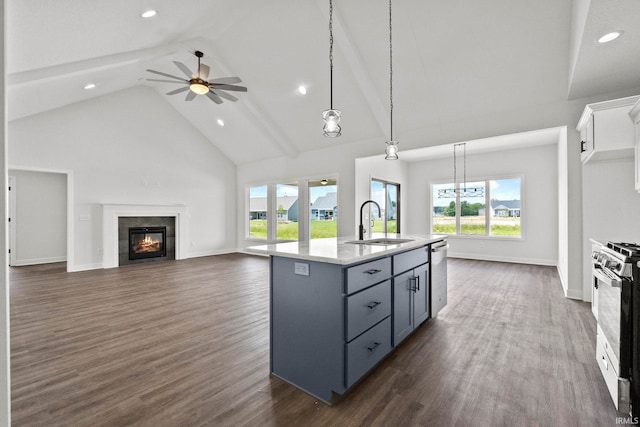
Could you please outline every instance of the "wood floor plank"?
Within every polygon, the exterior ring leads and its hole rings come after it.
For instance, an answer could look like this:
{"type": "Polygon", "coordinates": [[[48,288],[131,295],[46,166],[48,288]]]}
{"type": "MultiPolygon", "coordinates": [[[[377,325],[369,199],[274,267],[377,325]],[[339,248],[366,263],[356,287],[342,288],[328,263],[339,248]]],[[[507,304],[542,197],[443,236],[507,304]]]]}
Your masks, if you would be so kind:
{"type": "Polygon", "coordinates": [[[126,266],[115,269],[66,273],[62,264],[11,268],[11,364],[12,418],[14,426],[387,426],[613,426],[617,415],[595,361],[595,322],[588,304],[564,298],[556,269],[549,267],[449,259],[449,303],[436,319],[430,319],[404,342],[338,404],[330,407],[269,374],[269,266],[267,258],[236,254],[126,266]]]}

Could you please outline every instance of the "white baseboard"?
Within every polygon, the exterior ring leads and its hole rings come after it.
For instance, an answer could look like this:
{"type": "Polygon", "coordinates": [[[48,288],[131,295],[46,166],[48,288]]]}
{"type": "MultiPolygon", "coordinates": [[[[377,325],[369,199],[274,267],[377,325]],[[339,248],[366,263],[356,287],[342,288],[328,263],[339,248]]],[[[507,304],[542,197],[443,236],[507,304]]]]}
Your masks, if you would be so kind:
{"type": "Polygon", "coordinates": [[[491,255],[467,254],[454,252],[450,250],[448,252],[448,256],[454,258],[458,258],[488,261],[514,263],[527,264],[551,266],[557,266],[557,260],[553,259],[540,259],[532,258],[510,257],[491,255]]]}
{"type": "Polygon", "coordinates": [[[210,256],[228,254],[238,252],[234,249],[224,249],[222,250],[215,250],[196,252],[191,252],[187,253],[187,258],[194,258],[210,256]]]}
{"type": "Polygon", "coordinates": [[[67,259],[65,255],[60,257],[52,257],[42,258],[28,259],[16,260],[12,266],[21,266],[34,265],[52,263],[65,262],[67,259]]]}
{"type": "Polygon", "coordinates": [[[89,270],[102,269],[104,264],[100,263],[93,263],[95,264],[74,265],[68,265],[67,270],[69,272],[74,272],[85,271],[89,270]]]}
{"type": "Polygon", "coordinates": [[[237,249],[236,251],[237,253],[241,253],[247,255],[258,256],[267,257],[271,256],[269,254],[252,252],[248,251],[244,249],[237,249]]]}

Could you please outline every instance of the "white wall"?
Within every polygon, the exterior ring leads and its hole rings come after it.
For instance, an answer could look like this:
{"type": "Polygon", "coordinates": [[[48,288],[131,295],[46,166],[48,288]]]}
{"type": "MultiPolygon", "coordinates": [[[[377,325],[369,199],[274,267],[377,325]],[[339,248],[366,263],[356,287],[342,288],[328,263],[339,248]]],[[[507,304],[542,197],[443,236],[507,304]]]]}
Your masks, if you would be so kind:
{"type": "Polygon", "coordinates": [[[566,296],[581,297],[577,295],[569,295],[568,289],[569,279],[569,213],[569,175],[567,166],[568,158],[567,160],[568,153],[567,136],[566,127],[560,133],[557,148],[557,157],[558,161],[557,165],[558,187],[558,260],[557,267],[559,275],[566,296]]]}
{"type": "MultiPolygon", "coordinates": [[[[456,257],[552,265],[556,265],[558,253],[558,190],[557,167],[557,149],[556,144],[472,155],[467,155],[467,181],[486,178],[499,178],[504,176],[523,175],[523,187],[521,197],[523,239],[476,238],[457,236],[451,236],[449,256],[456,257]]],[[[430,233],[429,220],[432,207],[430,184],[452,181],[453,177],[452,162],[451,158],[438,159],[409,163],[408,175],[411,185],[408,197],[411,202],[408,219],[407,230],[413,233],[426,234],[430,233]]]]}
{"type": "Polygon", "coordinates": [[[67,254],[67,174],[19,170],[9,170],[9,175],[15,178],[11,190],[15,195],[16,206],[11,208],[15,211],[15,216],[11,216],[11,228],[15,227],[15,244],[11,248],[12,254],[15,261],[12,265],[26,265],[65,261],[67,254]]]}
{"type": "Polygon", "coordinates": [[[632,156],[624,159],[605,161],[588,162],[582,166],[583,201],[583,252],[583,299],[590,301],[591,297],[591,249],[590,238],[605,241],[634,242],[640,243],[640,194],[634,190],[634,160],[632,156]]]}
{"type": "MultiPolygon", "coordinates": [[[[9,335],[9,282],[7,262],[1,262],[0,267],[0,426],[9,426],[11,417],[10,390],[10,358],[9,335]]],[[[3,29],[0,33],[0,73],[2,80],[0,87],[0,181],[1,188],[7,188],[7,112],[6,89],[7,85],[6,70],[6,5],[4,0],[0,0],[0,21],[3,29]]],[[[0,253],[7,254],[7,230],[8,224],[6,220],[8,211],[7,206],[7,192],[4,192],[4,197],[0,197],[0,209],[4,214],[4,224],[0,229],[0,253]]]]}
{"type": "Polygon", "coordinates": [[[156,92],[144,85],[132,88],[9,123],[9,161],[12,168],[39,168],[53,170],[68,170],[73,172],[73,213],[72,224],[74,249],[68,260],[70,271],[102,267],[102,204],[168,205],[183,204],[187,206],[189,219],[189,242],[187,257],[206,255],[235,250],[236,206],[236,167],[202,135],[181,116],[156,92]]]}

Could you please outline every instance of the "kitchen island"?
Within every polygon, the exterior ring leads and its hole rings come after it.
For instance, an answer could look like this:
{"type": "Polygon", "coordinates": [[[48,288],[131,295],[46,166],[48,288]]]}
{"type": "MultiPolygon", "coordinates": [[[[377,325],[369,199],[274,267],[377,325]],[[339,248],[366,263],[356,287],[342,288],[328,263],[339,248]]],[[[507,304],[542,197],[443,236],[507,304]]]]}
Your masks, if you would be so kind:
{"type": "Polygon", "coordinates": [[[329,404],[334,403],[397,346],[417,327],[430,317],[434,317],[446,303],[446,235],[410,236],[394,235],[375,235],[363,242],[345,238],[317,239],[306,242],[279,243],[252,247],[247,249],[251,253],[270,255],[270,365],[271,373],[329,404]],[[432,290],[432,268],[437,268],[440,278],[432,290]],[[439,263],[437,267],[431,266],[432,250],[439,263]]]}

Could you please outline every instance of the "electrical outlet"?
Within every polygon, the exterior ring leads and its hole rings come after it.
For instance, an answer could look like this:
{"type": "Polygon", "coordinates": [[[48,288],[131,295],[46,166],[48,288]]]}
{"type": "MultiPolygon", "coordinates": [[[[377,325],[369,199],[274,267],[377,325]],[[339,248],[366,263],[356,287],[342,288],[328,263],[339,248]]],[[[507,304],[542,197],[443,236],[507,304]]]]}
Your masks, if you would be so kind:
{"type": "Polygon", "coordinates": [[[300,263],[296,262],[294,265],[294,274],[298,275],[309,276],[309,264],[305,263],[300,263]]]}

